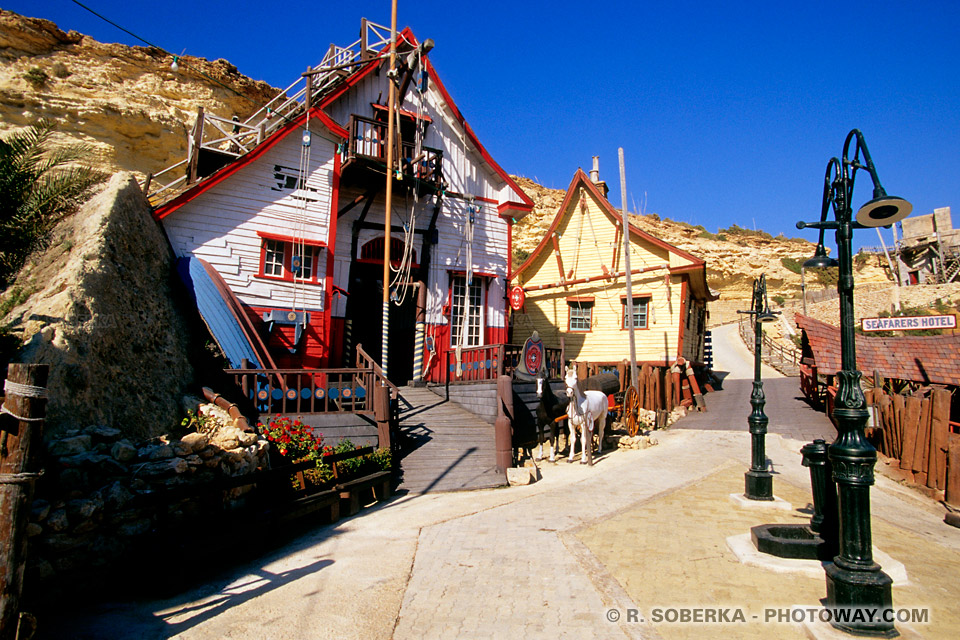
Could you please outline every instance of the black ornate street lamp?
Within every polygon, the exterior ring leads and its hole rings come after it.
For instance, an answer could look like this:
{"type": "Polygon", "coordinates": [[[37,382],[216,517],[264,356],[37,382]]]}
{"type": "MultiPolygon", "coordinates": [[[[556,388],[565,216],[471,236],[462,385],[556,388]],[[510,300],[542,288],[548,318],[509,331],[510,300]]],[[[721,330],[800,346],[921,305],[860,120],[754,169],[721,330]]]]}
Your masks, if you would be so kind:
{"type": "Polygon", "coordinates": [[[767,432],[768,419],[763,410],[765,402],[761,372],[762,325],[776,320],[776,314],[770,311],[764,273],[758,279],[754,280],[751,310],[737,312],[753,315],[755,344],[754,355],[754,379],[750,402],[753,410],[748,418],[749,431],[751,435],[751,468],[745,475],[745,497],[750,500],[773,501],[772,476],[767,469],[765,449],[765,436],[767,432]]]}
{"type": "MultiPolygon", "coordinates": [[[[828,452],[838,490],[840,537],[839,555],[826,567],[827,607],[836,610],[850,608],[879,610],[892,608],[891,578],[873,561],[869,490],[874,481],[875,449],[865,438],[863,428],[869,416],[860,382],[861,374],[856,365],[854,322],[852,252],[853,229],[891,225],[909,215],[913,205],[902,199],[888,196],[881,185],[861,131],[853,129],[844,142],[842,160],[831,157],[826,169],[820,222],[811,223],[797,222],[797,228],[811,227],[821,230],[820,250],[824,229],[836,229],[839,264],[838,292],[840,305],[841,365],[833,414],[839,433],[828,452]],[[873,198],[859,209],[854,220],[850,204],[857,170],[869,172],[874,187],[873,198]],[[836,221],[826,221],[831,204],[836,221]],[[851,144],[854,140],[853,157],[849,155],[851,144]]],[[[879,615],[873,617],[860,615],[840,623],[834,615],[831,622],[837,628],[859,635],[894,637],[898,634],[892,622],[879,615]]]]}

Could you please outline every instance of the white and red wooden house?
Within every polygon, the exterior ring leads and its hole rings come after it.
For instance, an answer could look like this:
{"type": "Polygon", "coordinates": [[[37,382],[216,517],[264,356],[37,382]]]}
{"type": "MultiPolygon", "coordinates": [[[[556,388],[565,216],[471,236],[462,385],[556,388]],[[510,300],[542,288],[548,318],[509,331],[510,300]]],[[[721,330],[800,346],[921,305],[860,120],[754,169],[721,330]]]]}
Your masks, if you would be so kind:
{"type": "MultiPolygon", "coordinates": [[[[354,347],[359,344],[376,360],[380,360],[386,178],[385,174],[386,98],[389,92],[388,63],[379,53],[362,50],[356,66],[318,76],[297,109],[247,152],[216,158],[217,150],[201,149],[197,181],[155,210],[178,257],[204,260],[228,286],[278,367],[292,368],[352,366],[354,347]]],[[[400,383],[421,375],[413,370],[418,288],[424,288],[426,337],[434,352],[421,354],[429,365],[423,376],[438,381],[444,354],[454,348],[501,343],[507,340],[505,283],[508,276],[512,223],[532,210],[533,202],[491,157],[463,117],[427,56],[409,56],[419,45],[408,28],[397,37],[400,56],[399,90],[398,165],[392,193],[391,262],[402,269],[391,287],[397,304],[391,306],[389,334],[390,378],[400,383]]]]}

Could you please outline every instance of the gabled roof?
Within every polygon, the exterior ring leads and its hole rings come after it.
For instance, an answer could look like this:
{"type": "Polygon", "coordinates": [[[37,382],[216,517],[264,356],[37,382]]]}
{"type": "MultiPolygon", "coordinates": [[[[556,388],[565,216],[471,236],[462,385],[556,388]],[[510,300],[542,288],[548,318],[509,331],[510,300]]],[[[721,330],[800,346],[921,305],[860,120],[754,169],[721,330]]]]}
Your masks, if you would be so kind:
{"type": "MultiPolygon", "coordinates": [[[[303,114],[276,131],[254,149],[214,173],[155,210],[154,217],[159,220],[168,215],[255,160],[303,124],[307,116],[303,114]]],[[[428,74],[456,119],[465,130],[467,137],[493,171],[505,181],[519,198],[519,202],[509,201],[500,205],[499,210],[501,215],[509,212],[514,219],[520,219],[533,209],[533,201],[493,159],[472,130],[441,81],[428,57],[424,57],[423,62],[428,74]]],[[[376,69],[383,62],[382,58],[376,58],[360,66],[310,109],[310,116],[317,119],[334,135],[344,140],[349,138],[349,132],[333,120],[323,109],[340,97],[376,69]]],[[[405,42],[415,47],[419,44],[408,26],[396,36],[398,45],[405,42]]],[[[387,47],[380,53],[387,52],[387,47]]]]}
{"type": "MultiPolygon", "coordinates": [[[[868,376],[875,370],[886,378],[919,382],[960,386],[960,335],[879,337],[857,335],[856,340],[856,367],[868,376]]],[[[795,317],[796,324],[804,331],[819,373],[832,374],[842,369],[840,334],[839,328],[798,313],[795,317]]]]}
{"type": "MultiPolygon", "coordinates": [[[[428,57],[424,57],[423,62],[429,77],[437,89],[456,120],[464,129],[469,140],[492,170],[506,182],[519,198],[520,202],[510,202],[512,209],[519,210],[524,215],[533,209],[533,201],[492,157],[479,140],[475,133],[465,119],[440,79],[434,66],[428,57]]],[[[328,95],[319,103],[320,109],[325,108],[334,102],[348,90],[377,69],[383,60],[375,60],[363,66],[345,80],[339,88],[328,95]]],[[[398,44],[405,42],[415,47],[419,44],[409,27],[405,27],[398,35],[397,40],[398,44]]],[[[523,216],[512,216],[517,219],[523,216]]]]}
{"type": "MultiPolygon", "coordinates": [[[[158,207],[154,212],[154,218],[158,220],[162,219],[259,158],[281,141],[304,125],[308,115],[304,113],[277,130],[265,140],[249,152],[223,167],[206,178],[196,183],[175,198],[158,207]]],[[[316,108],[312,108],[309,114],[310,118],[318,121],[333,135],[344,141],[349,137],[349,132],[334,121],[324,112],[316,108]]]]}
{"type": "MultiPolygon", "coordinates": [[[[581,187],[589,192],[613,225],[619,227],[622,223],[622,214],[614,208],[582,169],[578,168],[567,190],[564,198],[550,226],[537,246],[520,267],[510,276],[511,280],[530,266],[540,253],[547,249],[548,243],[569,209],[575,196],[581,187]]],[[[704,272],[703,288],[705,291],[705,299],[710,300],[718,299],[710,291],[705,282],[705,261],[670,244],[638,228],[628,222],[628,227],[631,235],[691,262],[691,264],[670,268],[670,273],[675,274],[696,271],[704,272]]]]}

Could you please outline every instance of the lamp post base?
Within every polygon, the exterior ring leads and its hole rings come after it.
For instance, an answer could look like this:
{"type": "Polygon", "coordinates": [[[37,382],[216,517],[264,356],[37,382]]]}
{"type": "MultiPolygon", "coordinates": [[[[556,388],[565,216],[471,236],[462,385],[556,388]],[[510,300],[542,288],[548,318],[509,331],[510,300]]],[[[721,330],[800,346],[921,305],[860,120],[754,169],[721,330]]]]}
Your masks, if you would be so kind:
{"type": "Polygon", "coordinates": [[[885,638],[894,638],[900,635],[894,625],[892,614],[892,597],[891,593],[892,579],[875,564],[875,569],[848,570],[839,566],[835,563],[826,565],[827,601],[826,608],[831,610],[831,626],[854,635],[885,638]],[[883,611],[890,611],[885,616],[883,611]]]}
{"type": "Polygon", "coordinates": [[[772,475],[766,471],[751,471],[745,472],[745,497],[750,500],[773,501],[774,499],[772,489],[772,475]]]}

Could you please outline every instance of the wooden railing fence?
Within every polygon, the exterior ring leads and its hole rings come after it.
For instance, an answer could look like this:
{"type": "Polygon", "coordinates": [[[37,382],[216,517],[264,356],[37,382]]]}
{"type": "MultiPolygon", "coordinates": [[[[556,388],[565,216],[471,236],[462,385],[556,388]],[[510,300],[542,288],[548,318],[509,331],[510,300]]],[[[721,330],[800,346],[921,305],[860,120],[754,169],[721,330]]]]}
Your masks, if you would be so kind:
{"type": "Polygon", "coordinates": [[[897,461],[901,470],[912,475],[914,483],[931,489],[948,490],[954,502],[960,501],[960,469],[948,464],[948,458],[960,461],[960,424],[950,421],[952,393],[949,389],[927,388],[919,390],[908,396],[889,393],[882,389],[874,388],[863,392],[874,418],[874,427],[868,430],[868,435],[881,453],[897,461]]]}
{"type": "MultiPolygon", "coordinates": [[[[445,385],[483,381],[495,381],[502,375],[510,375],[518,368],[522,355],[523,347],[519,345],[503,344],[493,344],[482,346],[461,348],[459,358],[455,349],[448,350],[444,355],[443,378],[445,385]]],[[[544,348],[544,363],[549,377],[554,379],[563,377],[562,349],[544,348]]]]}
{"type": "MultiPolygon", "coordinates": [[[[794,347],[789,347],[785,346],[781,343],[775,341],[764,332],[762,334],[762,346],[763,350],[762,355],[765,357],[778,359],[780,362],[789,363],[795,366],[799,364],[801,355],[799,350],[794,347]]],[[[741,317],[739,323],[739,329],[741,337],[749,350],[753,354],[755,344],[754,323],[748,319],[741,317]]]]}

